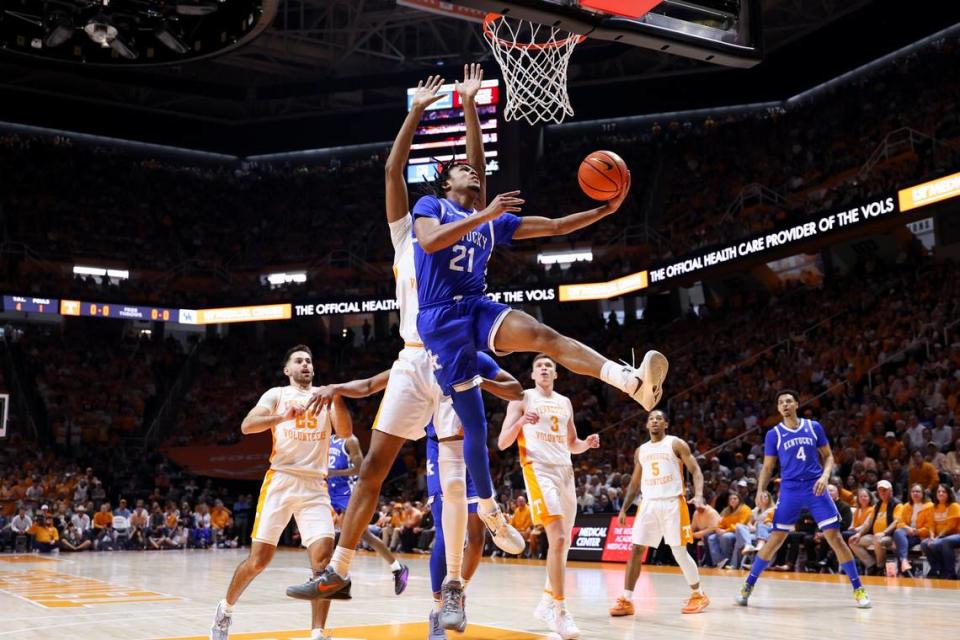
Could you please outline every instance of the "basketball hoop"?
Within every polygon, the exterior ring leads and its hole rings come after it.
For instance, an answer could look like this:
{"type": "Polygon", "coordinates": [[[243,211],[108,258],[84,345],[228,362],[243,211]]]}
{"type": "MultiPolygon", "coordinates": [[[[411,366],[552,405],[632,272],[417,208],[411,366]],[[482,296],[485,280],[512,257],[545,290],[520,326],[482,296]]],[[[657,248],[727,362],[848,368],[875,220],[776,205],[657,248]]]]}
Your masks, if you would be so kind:
{"type": "Polygon", "coordinates": [[[584,40],[585,36],[529,21],[489,12],[483,21],[484,34],[502,71],[507,91],[507,100],[503,116],[508,121],[524,119],[531,125],[541,122],[560,123],[566,116],[574,114],[567,91],[567,72],[569,60],[576,45],[584,40]]]}

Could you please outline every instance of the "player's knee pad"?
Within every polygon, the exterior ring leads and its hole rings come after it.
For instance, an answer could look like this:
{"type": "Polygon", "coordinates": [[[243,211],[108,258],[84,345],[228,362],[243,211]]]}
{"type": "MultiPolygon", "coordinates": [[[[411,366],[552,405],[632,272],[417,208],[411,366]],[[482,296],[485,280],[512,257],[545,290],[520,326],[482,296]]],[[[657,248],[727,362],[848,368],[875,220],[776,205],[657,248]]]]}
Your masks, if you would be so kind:
{"type": "Polygon", "coordinates": [[[689,585],[693,585],[699,583],[700,579],[698,568],[695,562],[688,552],[686,547],[682,545],[670,546],[671,551],[685,578],[689,585]]]}
{"type": "Polygon", "coordinates": [[[449,504],[456,503],[466,503],[466,466],[463,455],[463,440],[443,441],[439,443],[438,462],[441,485],[445,502],[449,504]]]}

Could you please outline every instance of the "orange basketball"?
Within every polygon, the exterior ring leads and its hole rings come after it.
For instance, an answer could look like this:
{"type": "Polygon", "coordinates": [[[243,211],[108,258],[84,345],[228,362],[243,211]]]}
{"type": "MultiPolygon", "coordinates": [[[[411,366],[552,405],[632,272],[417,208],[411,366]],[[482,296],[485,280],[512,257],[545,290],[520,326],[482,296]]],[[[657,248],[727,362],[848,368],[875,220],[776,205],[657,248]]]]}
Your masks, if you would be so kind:
{"type": "Polygon", "coordinates": [[[599,201],[609,201],[618,195],[626,183],[628,174],[627,166],[620,156],[610,151],[595,151],[588,155],[581,163],[578,172],[578,181],[581,188],[589,198],[599,201]]]}

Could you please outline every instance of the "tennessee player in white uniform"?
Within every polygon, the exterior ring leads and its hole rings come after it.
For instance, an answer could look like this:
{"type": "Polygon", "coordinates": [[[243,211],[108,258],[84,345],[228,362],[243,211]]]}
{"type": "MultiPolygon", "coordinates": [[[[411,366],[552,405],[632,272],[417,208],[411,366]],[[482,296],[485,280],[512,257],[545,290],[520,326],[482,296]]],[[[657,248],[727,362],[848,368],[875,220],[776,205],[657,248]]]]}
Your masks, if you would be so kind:
{"type": "Polygon", "coordinates": [[[504,450],[517,440],[525,484],[535,524],[544,526],[548,539],[547,577],[543,597],[534,614],[565,640],[579,637],[579,632],[571,615],[566,609],[564,587],[566,559],[570,544],[571,529],[575,521],[577,502],[571,456],[600,446],[599,435],[593,434],[582,440],[578,438],[573,417],[574,412],[570,400],[553,390],[557,374],[556,362],[549,356],[540,353],[533,360],[531,376],[536,387],[524,391],[524,398],[509,404],[498,441],[499,450],[504,450]]]}
{"type": "MultiPolygon", "coordinates": [[[[273,441],[270,464],[260,491],[252,533],[251,553],[236,569],[224,599],[220,601],[210,633],[211,640],[227,640],[235,604],[247,586],[272,560],[278,542],[292,515],[295,519],[315,574],[326,568],[333,550],[334,528],[333,513],[326,483],[330,438],[333,431],[345,438],[352,434],[352,419],[341,400],[336,400],[316,414],[304,410],[313,392],[314,368],[310,348],[298,344],[285,354],[283,371],[291,384],[269,389],[244,419],[240,429],[245,435],[271,430],[273,441]]],[[[324,639],[323,631],[330,603],[312,603],[312,639],[324,639]]]]}
{"type": "MultiPolygon", "coordinates": [[[[421,82],[411,101],[411,108],[398,134],[386,163],[386,216],[395,253],[393,266],[400,317],[400,333],[405,345],[391,369],[370,378],[323,387],[306,408],[313,414],[335,397],[365,397],[386,388],[374,422],[369,450],[362,463],[358,479],[341,522],[341,533],[328,570],[316,579],[288,588],[287,596],[304,599],[325,598],[349,593],[351,583],[348,574],[358,544],[377,508],[382,485],[402,446],[409,440],[417,440],[425,436],[425,429],[438,409],[441,393],[433,372],[433,364],[421,342],[416,323],[419,309],[412,232],[413,221],[409,211],[408,194],[404,174],[414,134],[426,108],[444,96],[438,93],[444,81],[438,76],[431,76],[425,83],[421,82]]],[[[463,549],[468,518],[466,498],[466,475],[460,440],[458,456],[453,438],[461,438],[460,427],[453,413],[448,412],[452,420],[436,420],[435,426],[441,445],[441,481],[445,497],[444,524],[448,549],[463,549]]],[[[497,544],[507,551],[521,537],[499,514],[496,522],[485,522],[497,544]]],[[[478,152],[483,159],[482,141],[467,140],[468,155],[478,152]]],[[[448,561],[448,576],[460,576],[461,566],[448,561]]],[[[472,76],[480,72],[478,67],[469,71],[472,76]]],[[[474,127],[479,134],[479,120],[474,127]]]]}
{"type": "Polygon", "coordinates": [[[703,506],[703,478],[702,473],[686,442],[677,437],[666,435],[668,421],[663,411],[655,410],[648,415],[646,424],[651,439],[635,451],[635,467],[624,497],[618,520],[621,525],[625,524],[627,511],[642,491],[642,500],[633,524],[632,539],[632,553],[626,568],[623,594],[609,611],[612,616],[634,615],[634,609],[632,601],[633,589],[640,574],[643,555],[647,547],[657,548],[662,540],[666,541],[693,592],[681,612],[686,613],[698,613],[707,607],[709,600],[700,587],[699,569],[684,545],[693,542],[688,508],[685,500],[682,463],[692,473],[694,486],[694,505],[703,506]]]}

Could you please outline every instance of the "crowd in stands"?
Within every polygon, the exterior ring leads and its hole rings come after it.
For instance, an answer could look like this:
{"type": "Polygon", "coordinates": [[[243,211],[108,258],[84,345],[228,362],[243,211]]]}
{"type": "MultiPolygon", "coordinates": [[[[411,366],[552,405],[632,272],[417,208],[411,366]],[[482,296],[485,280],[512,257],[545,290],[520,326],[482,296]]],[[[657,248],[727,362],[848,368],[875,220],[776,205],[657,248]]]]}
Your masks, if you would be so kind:
{"type": "MultiPolygon", "coordinates": [[[[381,216],[371,214],[382,210],[382,168],[387,149],[344,160],[331,159],[311,165],[197,164],[135,156],[133,151],[74,144],[67,138],[44,139],[8,133],[0,138],[0,172],[11,177],[0,195],[7,251],[0,267],[0,286],[28,285],[28,293],[195,308],[285,299],[390,294],[389,264],[393,251],[381,216]],[[134,275],[124,282],[72,276],[70,267],[107,256],[134,275]],[[307,269],[308,282],[271,289],[260,282],[264,272],[307,269]],[[75,234],[72,227],[97,230],[96,234],[75,234]],[[338,273],[349,274],[350,289],[345,289],[338,273]]],[[[957,168],[960,85],[949,71],[957,67],[960,50],[955,39],[945,39],[797,104],[760,112],[750,110],[716,119],[615,125],[578,137],[552,133],[533,172],[523,177],[526,212],[557,215],[585,208],[589,203],[570,180],[567,188],[550,188],[557,176],[573,176],[580,159],[599,146],[619,152],[634,170],[634,192],[617,216],[567,239],[571,244],[588,238],[595,250],[595,263],[576,266],[576,278],[609,278],[673,257],[877,195],[911,180],[957,168]],[[888,133],[907,127],[923,135],[861,176],[859,172],[888,133]],[[738,200],[745,186],[759,183],[775,198],[738,200]],[[615,242],[637,225],[648,225],[651,233],[633,238],[625,247],[615,242]]],[[[532,257],[493,260],[489,277],[493,286],[550,281],[559,275],[545,272],[532,257]]]]}
{"type": "Polygon", "coordinates": [[[179,373],[184,361],[183,347],[177,341],[170,339],[158,342],[147,337],[116,334],[119,325],[111,323],[90,323],[81,321],[64,327],[43,328],[31,326],[27,331],[20,329],[19,338],[10,346],[22,365],[22,376],[34,386],[40,397],[37,418],[48,427],[56,444],[62,448],[85,446],[112,446],[141,429],[155,414],[158,403],[179,373]]]}
{"type": "Polygon", "coordinates": [[[135,461],[126,457],[121,449],[105,454],[74,457],[38,449],[33,443],[16,436],[5,441],[0,453],[0,551],[60,553],[68,552],[202,548],[232,548],[248,542],[255,504],[253,494],[229,492],[226,486],[214,487],[210,479],[203,482],[180,470],[168,468],[156,455],[151,458],[157,462],[152,477],[135,461]],[[94,460],[105,466],[98,470],[83,464],[94,460]]]}

